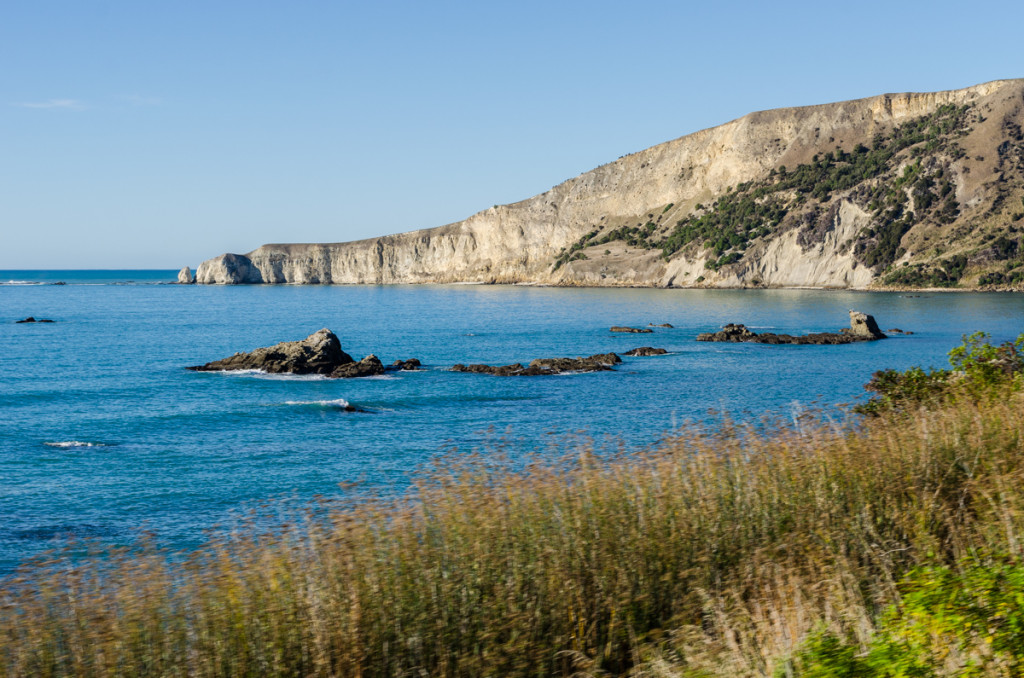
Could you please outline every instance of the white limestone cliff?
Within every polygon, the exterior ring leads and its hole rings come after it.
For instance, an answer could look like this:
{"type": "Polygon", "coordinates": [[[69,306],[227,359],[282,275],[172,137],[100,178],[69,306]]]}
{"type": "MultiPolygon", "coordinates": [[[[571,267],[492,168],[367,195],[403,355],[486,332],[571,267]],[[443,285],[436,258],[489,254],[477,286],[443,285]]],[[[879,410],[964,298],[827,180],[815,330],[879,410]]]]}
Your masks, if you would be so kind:
{"type": "Polygon", "coordinates": [[[641,250],[616,243],[601,246],[595,256],[554,267],[558,252],[598,226],[641,218],[670,209],[669,218],[680,218],[738,183],[761,179],[779,165],[797,166],[822,149],[863,141],[908,119],[928,114],[943,104],[986,103],[993,105],[1023,96],[1024,80],[1003,80],[959,90],[934,93],[886,95],[840,103],[759,112],[624,157],[569,180],[544,193],[517,203],[493,207],[451,225],[352,242],[325,244],[268,244],[244,255],[225,254],[201,263],[195,281],[208,284],[271,283],[419,283],[473,282],[602,285],[693,286],[739,287],[752,285],[866,288],[876,275],[856,262],[847,243],[871,218],[853,202],[842,202],[823,241],[809,248],[798,243],[796,231],[783,232],[744,257],[742,266],[716,272],[705,269],[705,252],[681,252],[666,262],[659,251],[641,250]]]}

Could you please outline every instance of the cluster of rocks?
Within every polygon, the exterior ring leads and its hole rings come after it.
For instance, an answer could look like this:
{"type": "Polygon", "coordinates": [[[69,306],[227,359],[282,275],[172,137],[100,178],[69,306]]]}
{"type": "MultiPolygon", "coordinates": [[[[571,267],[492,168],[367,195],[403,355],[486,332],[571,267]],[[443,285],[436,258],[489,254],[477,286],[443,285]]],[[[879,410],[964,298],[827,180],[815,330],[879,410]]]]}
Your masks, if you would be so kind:
{"type": "Polygon", "coordinates": [[[570,372],[586,372],[611,371],[613,365],[621,363],[621,359],[616,353],[595,354],[588,357],[564,358],[543,358],[532,360],[526,367],[520,363],[497,366],[478,364],[465,365],[457,364],[452,367],[451,371],[489,374],[499,376],[537,376],[552,375],[570,372]]]}
{"type": "Polygon", "coordinates": [[[249,353],[237,353],[227,358],[186,368],[195,371],[221,371],[258,370],[272,374],[295,374],[299,375],[316,374],[332,378],[350,378],[380,375],[388,371],[420,369],[420,361],[416,359],[398,360],[387,367],[372,353],[358,362],[342,349],[338,337],[328,329],[324,328],[299,341],[283,342],[270,347],[259,348],[249,353]]]}
{"type": "MultiPolygon", "coordinates": [[[[284,342],[247,353],[237,353],[224,359],[186,368],[195,371],[222,371],[257,370],[272,374],[317,374],[332,378],[349,378],[381,375],[388,371],[414,371],[422,369],[419,359],[397,360],[387,367],[372,353],[358,362],[344,351],[337,336],[326,327],[300,341],[284,342]]],[[[835,333],[820,333],[796,336],[786,334],[754,333],[741,324],[728,324],[719,332],[698,334],[697,341],[730,342],[746,342],[770,344],[842,344],[886,338],[872,316],[850,310],[850,326],[835,333]]],[[[611,371],[623,361],[616,352],[573,358],[538,358],[525,365],[517,363],[507,365],[457,364],[450,369],[456,372],[488,374],[498,376],[541,376],[577,372],[611,371]]],[[[666,355],[667,349],[644,346],[627,351],[623,355],[637,357],[666,355]]],[[[615,326],[610,329],[614,332],[651,333],[650,329],[615,326]]],[[[53,322],[28,318],[19,322],[53,322]]]]}
{"type": "Polygon", "coordinates": [[[815,333],[804,335],[796,335],[768,333],[759,334],[751,331],[742,324],[727,324],[722,330],[712,333],[702,333],[697,336],[697,341],[776,344],[827,345],[842,344],[883,339],[887,336],[880,331],[877,324],[872,316],[850,310],[850,327],[842,329],[835,333],[815,333]]]}
{"type": "Polygon", "coordinates": [[[16,324],[27,323],[51,323],[56,322],[52,319],[40,318],[38,319],[34,317],[30,316],[20,320],[15,321],[16,324]]]}

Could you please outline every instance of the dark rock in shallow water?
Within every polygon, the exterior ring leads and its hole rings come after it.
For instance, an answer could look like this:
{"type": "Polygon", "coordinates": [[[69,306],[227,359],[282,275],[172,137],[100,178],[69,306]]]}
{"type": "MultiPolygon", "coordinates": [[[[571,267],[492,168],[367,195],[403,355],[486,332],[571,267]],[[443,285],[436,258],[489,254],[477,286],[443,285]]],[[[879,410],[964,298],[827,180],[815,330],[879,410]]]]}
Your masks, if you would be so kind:
{"type": "Polygon", "coordinates": [[[610,332],[629,333],[652,333],[654,330],[643,328],[638,328],[623,326],[614,326],[610,328],[610,332]]]}
{"type": "Polygon", "coordinates": [[[325,328],[313,333],[302,341],[283,342],[270,347],[260,348],[248,353],[237,353],[227,358],[187,368],[196,371],[210,371],[261,370],[269,373],[318,374],[329,376],[338,368],[356,362],[341,349],[340,342],[334,333],[325,328]]]}
{"type": "Polygon", "coordinates": [[[912,331],[905,331],[901,329],[897,328],[891,328],[884,331],[888,334],[895,334],[912,335],[915,333],[912,331]]]}
{"type": "Polygon", "coordinates": [[[374,376],[384,374],[385,369],[382,363],[375,355],[372,354],[367,356],[359,362],[352,362],[340,366],[327,375],[331,378],[352,378],[374,376]]]}
{"type": "Polygon", "coordinates": [[[396,360],[389,366],[386,369],[390,371],[422,371],[421,362],[417,359],[414,358],[406,360],[396,360]]]}
{"type": "Polygon", "coordinates": [[[649,323],[648,325],[649,327],[670,328],[674,328],[673,324],[667,323],[659,324],[649,323]]]}
{"type": "Polygon", "coordinates": [[[666,349],[649,347],[639,347],[623,353],[625,354],[622,355],[638,357],[643,357],[668,354],[666,349]]]}
{"type": "Polygon", "coordinates": [[[14,322],[17,324],[26,323],[51,323],[56,322],[51,319],[40,318],[40,319],[31,316],[14,322]]]}
{"type": "Polygon", "coordinates": [[[873,317],[856,311],[850,311],[851,326],[836,333],[816,333],[796,336],[785,334],[764,333],[760,334],[754,333],[741,324],[729,324],[716,333],[702,333],[697,336],[697,341],[776,344],[823,345],[834,345],[883,339],[887,336],[880,331],[873,317]]]}
{"type": "Polygon", "coordinates": [[[500,366],[493,366],[478,364],[470,365],[456,364],[450,369],[457,372],[483,373],[499,376],[538,376],[553,375],[568,372],[582,372],[611,371],[614,364],[621,363],[621,358],[614,353],[592,355],[588,357],[566,358],[550,358],[536,359],[530,362],[528,366],[524,366],[520,363],[500,366]]]}

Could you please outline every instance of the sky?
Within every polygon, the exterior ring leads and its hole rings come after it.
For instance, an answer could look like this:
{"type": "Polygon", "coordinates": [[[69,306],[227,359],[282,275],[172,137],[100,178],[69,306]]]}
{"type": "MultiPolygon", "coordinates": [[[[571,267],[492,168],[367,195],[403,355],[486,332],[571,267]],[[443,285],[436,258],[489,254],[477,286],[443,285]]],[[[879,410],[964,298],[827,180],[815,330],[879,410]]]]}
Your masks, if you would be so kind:
{"type": "Polygon", "coordinates": [[[609,2],[333,2],[33,0],[0,5],[0,269],[180,268],[226,252],[247,252],[267,242],[338,242],[442,225],[495,205],[522,200],[619,157],[758,110],[838,101],[894,92],[956,89],[995,79],[1024,77],[1024,3],[778,2],[765,3],[609,2]]]}

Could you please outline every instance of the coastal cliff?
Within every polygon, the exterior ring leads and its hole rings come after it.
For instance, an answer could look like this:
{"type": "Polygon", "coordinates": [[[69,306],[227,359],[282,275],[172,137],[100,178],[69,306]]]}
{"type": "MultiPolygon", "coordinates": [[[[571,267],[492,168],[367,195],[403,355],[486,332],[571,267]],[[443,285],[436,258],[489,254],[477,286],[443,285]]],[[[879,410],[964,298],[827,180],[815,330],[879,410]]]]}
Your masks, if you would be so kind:
{"type": "Polygon", "coordinates": [[[225,254],[201,263],[195,281],[208,284],[283,283],[423,283],[468,282],[606,286],[747,287],[815,286],[857,289],[884,286],[1011,286],[1024,283],[1024,263],[1019,231],[1024,225],[1024,80],[1002,80],[953,91],[918,94],[890,94],[847,102],[760,112],[625,156],[521,202],[492,207],[454,224],[353,242],[325,244],[268,244],[246,254],[225,254]]]}

